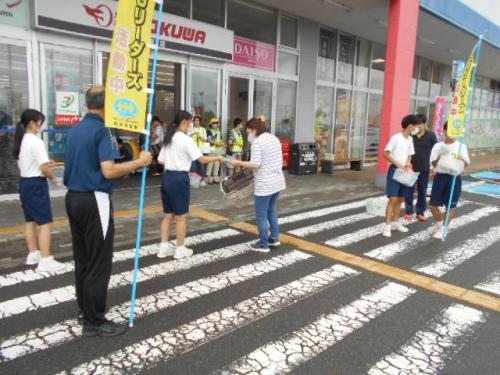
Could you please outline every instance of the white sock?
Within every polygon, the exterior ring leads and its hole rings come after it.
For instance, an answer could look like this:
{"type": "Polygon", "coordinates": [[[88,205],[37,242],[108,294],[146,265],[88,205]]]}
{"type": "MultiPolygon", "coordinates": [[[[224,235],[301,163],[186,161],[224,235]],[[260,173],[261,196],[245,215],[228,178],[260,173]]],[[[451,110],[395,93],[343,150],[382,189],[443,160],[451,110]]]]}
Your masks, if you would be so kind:
{"type": "Polygon", "coordinates": [[[169,242],[161,242],[160,245],[160,249],[163,251],[167,251],[169,248],[169,242]]]}

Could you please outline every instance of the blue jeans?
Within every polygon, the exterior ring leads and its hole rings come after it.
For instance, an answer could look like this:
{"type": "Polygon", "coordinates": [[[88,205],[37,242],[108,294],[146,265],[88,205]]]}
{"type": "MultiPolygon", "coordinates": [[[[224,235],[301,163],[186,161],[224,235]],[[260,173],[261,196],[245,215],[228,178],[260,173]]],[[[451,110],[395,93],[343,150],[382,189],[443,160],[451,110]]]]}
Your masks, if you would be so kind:
{"type": "Polygon", "coordinates": [[[417,215],[425,214],[426,206],[426,195],[429,177],[429,172],[421,172],[416,183],[413,187],[409,188],[409,194],[405,198],[405,212],[408,214],[414,214],[413,205],[413,199],[414,195],[415,187],[417,188],[417,198],[416,211],[417,215]]]}
{"type": "Polygon", "coordinates": [[[279,229],[278,218],[276,210],[279,192],[268,196],[255,196],[255,200],[256,220],[259,232],[260,242],[260,246],[263,248],[268,248],[270,241],[274,242],[279,240],[279,229]],[[272,234],[269,237],[269,228],[272,234]]]}

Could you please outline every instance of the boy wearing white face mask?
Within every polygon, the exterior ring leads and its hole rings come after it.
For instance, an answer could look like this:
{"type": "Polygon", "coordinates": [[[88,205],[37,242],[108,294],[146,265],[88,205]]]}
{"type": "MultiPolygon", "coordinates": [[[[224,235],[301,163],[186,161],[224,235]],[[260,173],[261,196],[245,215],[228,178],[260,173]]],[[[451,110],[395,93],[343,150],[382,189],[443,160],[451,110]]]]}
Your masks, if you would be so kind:
{"type": "Polygon", "coordinates": [[[407,115],[402,120],[402,131],[392,136],[384,151],[384,157],[391,163],[387,175],[387,181],[386,185],[387,195],[389,199],[386,210],[386,225],[383,232],[383,236],[387,237],[391,237],[391,229],[401,232],[408,232],[408,229],[399,222],[401,206],[409,192],[409,188],[397,181],[392,177],[397,169],[412,169],[411,156],[415,154],[413,140],[411,135],[418,132],[417,124],[419,123],[418,117],[414,115],[407,115]]]}

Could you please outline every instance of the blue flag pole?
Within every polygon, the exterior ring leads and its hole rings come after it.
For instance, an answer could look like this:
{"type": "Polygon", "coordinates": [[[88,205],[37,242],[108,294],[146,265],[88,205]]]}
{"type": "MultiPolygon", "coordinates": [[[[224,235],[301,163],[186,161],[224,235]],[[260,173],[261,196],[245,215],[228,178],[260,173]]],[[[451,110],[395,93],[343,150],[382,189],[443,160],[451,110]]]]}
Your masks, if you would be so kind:
{"type": "MultiPolygon", "coordinates": [[[[140,196],[139,213],[137,234],[135,254],[134,265],[134,270],[132,286],[132,291],[130,312],[129,319],[129,327],[133,327],[134,323],[136,299],[137,284],[139,269],[139,264],[140,250],[142,238],[143,226],[144,202],[145,198],[146,180],[148,168],[144,167],[142,171],[141,189],[140,196]]],[[[151,91],[149,99],[149,105],[147,117],[146,136],[144,147],[144,151],[148,152],[150,147],[150,134],[154,101],[157,65],[160,35],[160,27],[163,17],[163,0],[155,0],[159,5],[159,15],[157,21],[158,22],[155,36],[153,60],[151,80],[151,91]]]]}
{"type": "MultiPolygon", "coordinates": [[[[475,61],[475,65],[471,81],[469,96],[468,105],[470,105],[475,85],[480,58],[480,52],[482,43],[483,35],[480,35],[477,43],[471,55],[471,57],[475,54],[476,56],[475,61]]],[[[448,233],[451,209],[450,209],[452,202],[454,194],[454,190],[456,185],[456,181],[458,176],[454,176],[452,182],[451,191],[449,200],[446,211],[445,219],[443,227],[443,241],[445,241],[447,237],[448,233]]],[[[462,146],[463,144],[464,136],[462,136],[459,141],[458,157],[461,153],[462,146]]],[[[464,133],[470,116],[470,114],[466,114],[464,126],[464,133]]]]}

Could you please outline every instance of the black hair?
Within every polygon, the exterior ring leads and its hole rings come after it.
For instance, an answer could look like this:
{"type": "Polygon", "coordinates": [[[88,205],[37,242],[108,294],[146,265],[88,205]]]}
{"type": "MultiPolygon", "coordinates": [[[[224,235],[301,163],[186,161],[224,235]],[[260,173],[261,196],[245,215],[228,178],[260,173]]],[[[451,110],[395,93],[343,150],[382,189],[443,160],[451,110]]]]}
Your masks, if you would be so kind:
{"type": "Polygon", "coordinates": [[[182,122],[188,120],[192,120],[193,118],[192,114],[186,111],[182,110],[181,110],[176,113],[173,123],[169,126],[167,128],[165,134],[164,141],[164,145],[167,146],[170,144],[175,133],[179,127],[182,122]]]}
{"type": "Polygon", "coordinates": [[[416,125],[420,123],[420,121],[417,115],[410,114],[410,115],[405,116],[402,120],[402,127],[403,129],[407,129],[409,125],[416,125]]]}
{"type": "Polygon", "coordinates": [[[446,131],[447,131],[448,125],[448,121],[446,121],[443,126],[443,130],[446,131]]]}
{"type": "Polygon", "coordinates": [[[119,137],[116,138],[117,142],[118,145],[122,145],[124,143],[123,139],[122,139],[119,137]]]}
{"type": "Polygon", "coordinates": [[[156,115],[152,117],[152,123],[155,122],[161,122],[160,118],[158,118],[160,117],[156,115]]]}
{"type": "Polygon", "coordinates": [[[33,109],[26,109],[22,114],[19,122],[17,123],[14,136],[13,156],[15,159],[19,159],[20,150],[22,141],[28,126],[31,122],[36,122],[41,121],[42,123],[45,121],[45,117],[40,111],[33,109]]]}
{"type": "Polygon", "coordinates": [[[91,89],[88,89],[85,96],[87,108],[90,110],[99,110],[104,108],[105,106],[105,90],[103,89],[89,88],[91,89]]]}
{"type": "Polygon", "coordinates": [[[417,116],[419,120],[419,124],[426,124],[428,120],[426,115],[424,114],[419,114],[415,115],[417,116]]]}
{"type": "Polygon", "coordinates": [[[235,118],[233,121],[233,125],[234,127],[238,126],[238,125],[243,123],[242,119],[240,118],[235,118]]]}

